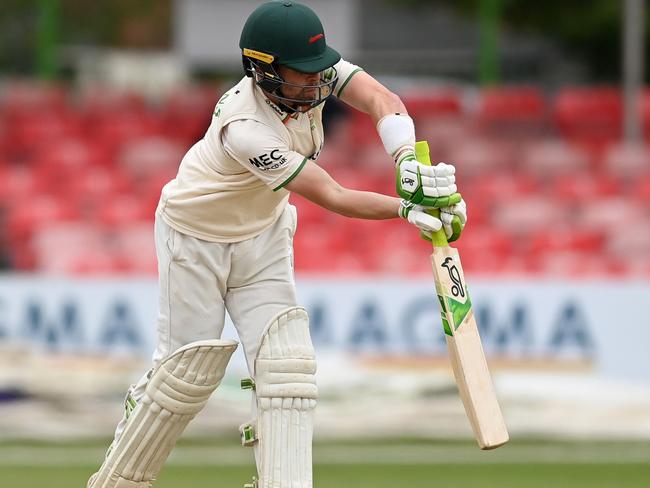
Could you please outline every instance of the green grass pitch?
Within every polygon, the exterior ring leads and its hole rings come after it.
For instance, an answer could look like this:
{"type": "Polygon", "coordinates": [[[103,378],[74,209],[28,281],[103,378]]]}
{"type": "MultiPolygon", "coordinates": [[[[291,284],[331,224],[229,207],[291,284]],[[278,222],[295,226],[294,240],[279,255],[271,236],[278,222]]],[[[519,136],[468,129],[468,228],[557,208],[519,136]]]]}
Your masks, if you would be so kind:
{"type": "MultiPolygon", "coordinates": [[[[320,488],[350,487],[361,488],[430,487],[515,488],[546,488],[550,486],[578,488],[638,488],[650,486],[650,447],[645,442],[582,442],[514,441],[499,450],[481,453],[472,443],[455,441],[375,440],[367,442],[342,443],[330,442],[317,444],[315,450],[314,485],[320,488]]],[[[59,444],[27,443],[0,443],[0,486],[27,488],[38,487],[59,488],[82,487],[101,459],[104,444],[83,442],[59,444]]],[[[231,443],[226,444],[207,441],[184,441],[179,446],[155,486],[159,488],[187,488],[211,486],[240,487],[253,475],[252,452],[231,443]]]]}

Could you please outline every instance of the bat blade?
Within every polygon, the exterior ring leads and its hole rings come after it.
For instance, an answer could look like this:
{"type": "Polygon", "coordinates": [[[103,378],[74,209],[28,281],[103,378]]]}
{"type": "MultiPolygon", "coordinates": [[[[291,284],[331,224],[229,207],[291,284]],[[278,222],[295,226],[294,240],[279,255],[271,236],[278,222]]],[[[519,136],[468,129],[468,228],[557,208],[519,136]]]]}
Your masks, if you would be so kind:
{"type": "Polygon", "coordinates": [[[431,257],[438,297],[440,303],[442,320],[447,342],[451,364],[465,410],[480,448],[486,450],[501,446],[509,440],[509,436],[493,385],[474,315],[457,249],[447,246],[435,248],[431,257]]]}

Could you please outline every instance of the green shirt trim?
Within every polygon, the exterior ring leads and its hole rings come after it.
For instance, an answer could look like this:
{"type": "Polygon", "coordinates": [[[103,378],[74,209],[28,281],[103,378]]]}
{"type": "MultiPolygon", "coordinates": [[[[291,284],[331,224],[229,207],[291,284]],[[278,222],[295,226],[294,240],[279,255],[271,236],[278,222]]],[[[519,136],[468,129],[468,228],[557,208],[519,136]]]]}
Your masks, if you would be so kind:
{"type": "Polygon", "coordinates": [[[294,179],[302,169],[306,163],[308,158],[305,157],[302,162],[296,170],[292,173],[290,177],[281,184],[272,190],[274,191],[274,192],[279,190],[284,187],[294,179]]]}
{"type": "Polygon", "coordinates": [[[344,89],[355,74],[360,71],[365,71],[361,68],[357,68],[351,73],[350,74],[340,88],[337,95],[336,96],[340,98],[341,94],[343,90],[344,89]]]}

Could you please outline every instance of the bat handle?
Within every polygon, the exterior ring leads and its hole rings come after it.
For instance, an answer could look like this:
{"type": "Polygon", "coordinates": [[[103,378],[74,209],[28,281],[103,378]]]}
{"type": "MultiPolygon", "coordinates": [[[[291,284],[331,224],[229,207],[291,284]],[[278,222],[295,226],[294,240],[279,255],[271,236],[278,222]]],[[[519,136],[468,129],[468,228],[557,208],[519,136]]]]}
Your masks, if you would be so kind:
{"type": "MultiPolygon", "coordinates": [[[[415,153],[417,161],[426,165],[431,165],[428,141],[417,141],[415,145],[415,153]]],[[[444,247],[449,246],[444,229],[442,229],[432,234],[432,241],[433,247],[444,247]]],[[[440,209],[427,209],[427,213],[439,219],[440,217],[440,209]]]]}

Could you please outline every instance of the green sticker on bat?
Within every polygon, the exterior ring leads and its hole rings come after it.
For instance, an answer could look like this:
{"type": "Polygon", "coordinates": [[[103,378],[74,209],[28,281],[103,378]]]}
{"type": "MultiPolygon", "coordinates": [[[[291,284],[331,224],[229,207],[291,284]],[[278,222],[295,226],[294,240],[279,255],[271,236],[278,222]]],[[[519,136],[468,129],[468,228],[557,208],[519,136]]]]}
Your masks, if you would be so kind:
{"type": "Polygon", "coordinates": [[[447,305],[452,316],[453,324],[454,332],[463,322],[472,308],[472,303],[466,287],[465,289],[466,299],[464,303],[449,297],[447,297],[447,305]]]}

